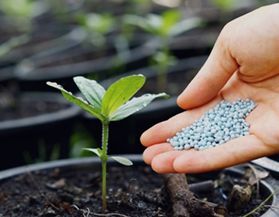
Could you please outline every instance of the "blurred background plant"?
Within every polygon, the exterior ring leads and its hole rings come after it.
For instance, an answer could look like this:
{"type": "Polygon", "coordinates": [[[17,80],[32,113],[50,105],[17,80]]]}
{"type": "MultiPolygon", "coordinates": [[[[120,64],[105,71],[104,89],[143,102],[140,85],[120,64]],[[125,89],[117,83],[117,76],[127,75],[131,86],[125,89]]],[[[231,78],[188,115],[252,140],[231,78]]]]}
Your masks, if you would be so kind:
{"type": "Polygon", "coordinates": [[[91,13],[87,13],[89,14],[81,14],[77,16],[77,20],[80,25],[87,34],[87,40],[89,40],[93,45],[97,47],[101,47],[105,46],[107,42],[107,38],[108,34],[112,32],[114,30],[115,26],[114,18],[111,14],[107,13],[101,14],[91,13]]]}
{"type": "Polygon", "coordinates": [[[166,87],[167,83],[166,73],[169,67],[175,64],[175,56],[171,54],[169,46],[170,42],[173,38],[201,25],[201,19],[194,17],[186,19],[182,19],[182,13],[178,10],[167,10],[160,15],[156,14],[148,14],[145,18],[138,15],[126,15],[124,21],[129,24],[136,26],[140,28],[153,36],[154,40],[152,41],[158,49],[156,53],[155,52],[151,58],[151,62],[152,66],[156,69],[158,75],[157,78],[157,86],[159,91],[163,91],[166,87]]]}
{"type": "Polygon", "coordinates": [[[8,21],[9,25],[15,25],[15,27],[20,29],[21,30],[26,31],[31,30],[32,26],[32,21],[39,16],[46,12],[49,8],[47,3],[43,1],[25,0],[1,0],[0,3],[0,8],[2,12],[3,13],[7,16],[6,19],[8,21]]]}
{"type": "MultiPolygon", "coordinates": [[[[92,154],[83,150],[85,148],[96,148],[98,147],[96,142],[92,134],[89,133],[87,129],[83,126],[79,124],[76,125],[70,137],[69,144],[69,150],[68,157],[72,158],[87,157],[92,156],[92,154]]],[[[48,147],[45,141],[43,140],[39,140],[37,146],[37,150],[33,153],[27,151],[23,153],[23,157],[26,164],[31,164],[49,161],[57,160],[61,158],[61,145],[59,144],[55,144],[51,147],[48,147]]]]}
{"type": "Polygon", "coordinates": [[[28,42],[30,39],[30,37],[26,34],[18,36],[16,36],[11,38],[7,41],[1,44],[0,47],[0,58],[7,54],[13,49],[28,42]]]}
{"type": "Polygon", "coordinates": [[[49,149],[48,151],[47,145],[43,142],[45,141],[40,141],[38,144],[37,149],[38,147],[37,152],[36,154],[28,152],[23,152],[23,156],[25,160],[25,163],[28,164],[40,163],[42,162],[58,160],[60,157],[60,146],[59,144],[55,144],[50,151],[49,149]]]}
{"type": "Polygon", "coordinates": [[[70,150],[69,157],[71,158],[75,158],[92,156],[92,154],[83,150],[83,148],[97,148],[98,146],[93,136],[85,127],[81,125],[77,125],[73,133],[70,138],[70,142],[69,147],[70,145],[70,150]]]}

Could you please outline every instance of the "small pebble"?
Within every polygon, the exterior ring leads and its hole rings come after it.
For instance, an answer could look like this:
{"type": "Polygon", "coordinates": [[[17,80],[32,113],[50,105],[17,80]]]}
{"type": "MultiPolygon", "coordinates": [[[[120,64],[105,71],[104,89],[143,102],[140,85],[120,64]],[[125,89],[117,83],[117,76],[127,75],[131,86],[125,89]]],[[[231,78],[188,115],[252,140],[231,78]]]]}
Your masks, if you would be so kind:
{"type": "Polygon", "coordinates": [[[179,150],[188,149],[193,148],[197,150],[202,150],[208,148],[215,147],[238,137],[243,136],[249,135],[249,124],[244,120],[249,114],[256,106],[256,103],[252,100],[248,99],[240,99],[233,102],[223,100],[213,108],[207,112],[199,119],[189,126],[184,128],[173,137],[166,140],[172,145],[174,149],[179,150]]]}

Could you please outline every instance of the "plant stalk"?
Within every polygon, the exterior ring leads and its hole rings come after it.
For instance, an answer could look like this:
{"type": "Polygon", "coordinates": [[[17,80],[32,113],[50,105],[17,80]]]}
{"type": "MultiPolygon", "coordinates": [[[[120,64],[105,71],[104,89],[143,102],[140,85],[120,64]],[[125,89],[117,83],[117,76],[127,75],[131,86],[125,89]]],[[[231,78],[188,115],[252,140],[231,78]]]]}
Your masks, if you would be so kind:
{"type": "Polygon", "coordinates": [[[160,67],[159,65],[159,71],[157,79],[157,83],[158,91],[161,92],[159,91],[164,91],[166,89],[167,81],[167,67],[169,67],[165,65],[161,65],[160,67]]]}
{"type": "Polygon", "coordinates": [[[102,153],[101,157],[102,167],[102,206],[103,212],[105,212],[107,208],[107,187],[106,183],[107,173],[107,159],[108,161],[107,152],[108,143],[109,129],[109,123],[107,122],[103,122],[102,125],[102,153]]]}
{"type": "MultiPolygon", "coordinates": [[[[167,83],[167,72],[169,65],[168,63],[164,62],[160,62],[158,68],[157,85],[158,91],[162,91],[166,89],[167,83]]],[[[162,45],[161,52],[163,52],[166,56],[170,53],[168,41],[168,37],[161,37],[160,42],[161,40],[162,45]]]]}

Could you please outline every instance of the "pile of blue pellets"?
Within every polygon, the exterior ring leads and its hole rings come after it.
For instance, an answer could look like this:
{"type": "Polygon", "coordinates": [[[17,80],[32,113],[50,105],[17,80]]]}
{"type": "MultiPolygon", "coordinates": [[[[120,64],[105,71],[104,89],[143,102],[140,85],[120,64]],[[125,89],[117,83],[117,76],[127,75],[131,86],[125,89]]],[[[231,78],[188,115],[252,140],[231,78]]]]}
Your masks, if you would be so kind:
{"type": "Polygon", "coordinates": [[[247,135],[249,134],[249,124],[244,120],[249,114],[256,106],[256,104],[253,100],[247,99],[240,99],[233,102],[223,100],[213,108],[207,112],[199,119],[189,126],[184,128],[173,137],[166,140],[177,150],[181,150],[193,148],[199,150],[214,147],[227,142],[232,139],[247,135]]]}

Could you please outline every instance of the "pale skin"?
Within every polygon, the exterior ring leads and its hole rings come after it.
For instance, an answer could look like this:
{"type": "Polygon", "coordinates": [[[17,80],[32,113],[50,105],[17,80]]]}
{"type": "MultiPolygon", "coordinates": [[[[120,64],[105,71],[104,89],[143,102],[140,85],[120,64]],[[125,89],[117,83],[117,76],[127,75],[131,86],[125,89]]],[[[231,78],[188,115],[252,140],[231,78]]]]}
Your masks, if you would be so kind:
{"type": "Polygon", "coordinates": [[[198,173],[212,171],[246,162],[261,157],[279,153],[279,4],[272,4],[258,9],[234,20],[227,24],[221,32],[209,57],[194,79],[178,97],[177,104],[186,111],[155,125],[143,133],[141,137],[142,144],[147,147],[143,154],[144,161],[152,167],[157,173],[198,173]],[[232,101],[239,98],[250,98],[257,103],[257,107],[250,113],[246,120],[250,125],[250,135],[237,138],[219,146],[201,151],[191,150],[175,151],[166,140],[184,127],[191,124],[204,113],[223,99],[232,101]]]}

